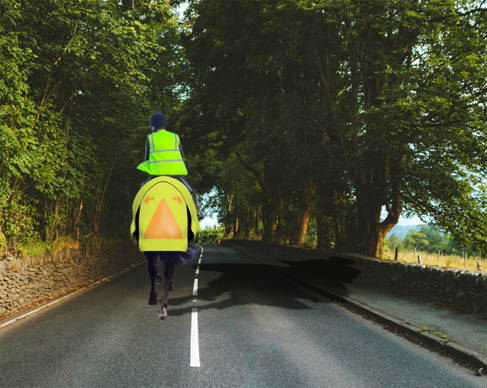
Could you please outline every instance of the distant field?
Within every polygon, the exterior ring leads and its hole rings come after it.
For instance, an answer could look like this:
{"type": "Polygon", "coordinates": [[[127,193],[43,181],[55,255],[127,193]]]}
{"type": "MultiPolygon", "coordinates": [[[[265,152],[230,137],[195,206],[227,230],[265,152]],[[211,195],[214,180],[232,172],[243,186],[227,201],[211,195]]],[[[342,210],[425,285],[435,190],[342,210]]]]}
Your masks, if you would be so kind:
{"type": "MultiPolygon", "coordinates": [[[[478,271],[477,262],[480,262],[482,271],[487,271],[487,258],[482,258],[477,256],[473,256],[465,258],[457,255],[441,255],[417,251],[416,253],[413,251],[400,250],[398,256],[398,261],[408,263],[413,263],[418,264],[418,255],[422,256],[421,257],[422,264],[430,266],[435,266],[443,268],[460,269],[465,269],[473,271],[478,271]]],[[[391,251],[385,248],[384,253],[384,260],[394,261],[394,251],[391,251]]]]}
{"type": "Polygon", "coordinates": [[[410,231],[418,231],[422,226],[426,226],[427,224],[404,225],[398,225],[400,224],[396,225],[395,225],[387,235],[386,237],[391,237],[389,236],[394,235],[398,236],[399,240],[403,240],[410,231]]]}

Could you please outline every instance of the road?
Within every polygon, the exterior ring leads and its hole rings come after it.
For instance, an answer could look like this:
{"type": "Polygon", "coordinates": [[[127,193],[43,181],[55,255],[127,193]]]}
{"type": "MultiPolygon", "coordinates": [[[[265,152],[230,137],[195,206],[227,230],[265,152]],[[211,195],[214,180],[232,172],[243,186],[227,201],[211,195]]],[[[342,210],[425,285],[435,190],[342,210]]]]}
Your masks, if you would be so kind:
{"type": "Polygon", "coordinates": [[[195,276],[195,267],[189,263],[178,269],[170,297],[169,316],[163,322],[157,319],[158,306],[148,306],[148,278],[142,265],[116,279],[0,330],[0,387],[9,387],[299,387],[486,387],[485,377],[479,377],[451,361],[397,336],[333,303],[296,288],[287,280],[276,273],[274,265],[269,261],[265,264],[245,257],[227,247],[208,247],[205,251],[198,277],[198,300],[192,296],[195,276]],[[197,311],[198,334],[191,344],[192,311],[197,311]],[[200,367],[191,367],[191,345],[194,354],[196,343],[199,347],[200,367]]]}

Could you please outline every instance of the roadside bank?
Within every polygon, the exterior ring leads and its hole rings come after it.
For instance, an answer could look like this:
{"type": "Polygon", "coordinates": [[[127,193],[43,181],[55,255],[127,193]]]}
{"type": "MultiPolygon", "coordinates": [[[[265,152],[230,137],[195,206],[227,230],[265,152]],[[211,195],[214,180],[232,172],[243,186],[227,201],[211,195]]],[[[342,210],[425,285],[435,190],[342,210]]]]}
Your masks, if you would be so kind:
{"type": "Polygon", "coordinates": [[[385,262],[360,255],[332,252],[327,253],[306,249],[292,248],[252,241],[226,240],[223,244],[267,264],[276,265],[279,272],[294,279],[314,292],[333,298],[350,305],[357,309],[371,313],[377,320],[399,328],[426,343],[435,343],[437,348],[461,359],[468,359],[472,363],[487,370],[487,322],[485,312],[480,312],[478,306],[484,306],[478,302],[486,299],[487,285],[485,274],[446,270],[435,272],[417,265],[407,269],[405,264],[385,262]],[[470,303],[462,304],[465,296],[475,294],[470,303]]]}
{"type": "Polygon", "coordinates": [[[143,261],[143,256],[139,253],[134,245],[129,243],[119,243],[101,247],[95,251],[88,251],[80,249],[63,249],[53,254],[35,258],[21,258],[9,257],[4,259],[2,269],[0,273],[0,321],[8,318],[20,312],[36,307],[90,285],[108,276],[114,275],[143,261]]]}

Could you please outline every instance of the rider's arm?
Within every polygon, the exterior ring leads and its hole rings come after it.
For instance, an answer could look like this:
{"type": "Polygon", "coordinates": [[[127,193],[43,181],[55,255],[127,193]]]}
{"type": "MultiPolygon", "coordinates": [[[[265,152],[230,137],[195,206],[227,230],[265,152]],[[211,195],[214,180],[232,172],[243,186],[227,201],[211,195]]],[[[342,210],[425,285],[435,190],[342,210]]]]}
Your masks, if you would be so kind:
{"type": "Polygon", "coordinates": [[[149,158],[149,152],[150,150],[149,141],[147,137],[146,141],[145,150],[145,160],[148,160],[149,158]]]}
{"type": "Polygon", "coordinates": [[[185,161],[185,159],[181,144],[180,140],[179,142],[179,150],[181,154],[183,161],[185,161]]]}

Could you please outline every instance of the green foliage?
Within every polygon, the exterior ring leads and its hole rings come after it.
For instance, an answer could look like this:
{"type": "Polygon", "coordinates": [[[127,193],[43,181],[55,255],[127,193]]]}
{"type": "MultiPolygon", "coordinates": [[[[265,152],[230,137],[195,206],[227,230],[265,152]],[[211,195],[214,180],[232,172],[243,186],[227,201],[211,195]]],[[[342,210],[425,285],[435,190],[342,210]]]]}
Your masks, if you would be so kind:
{"type": "Polygon", "coordinates": [[[430,243],[427,237],[424,233],[418,232],[409,232],[405,239],[404,238],[403,245],[408,249],[417,249],[423,251],[429,251],[430,247],[429,248],[430,243]]]}
{"type": "Polygon", "coordinates": [[[374,1],[309,1],[305,0],[217,2],[209,0],[193,0],[186,19],[192,24],[183,40],[192,73],[189,83],[191,90],[181,123],[195,130],[192,147],[212,156],[201,159],[209,181],[214,182],[221,196],[221,216],[228,234],[232,230],[247,232],[262,224],[265,238],[286,242],[299,241],[310,215],[318,221],[317,231],[324,239],[333,238],[329,245],[352,245],[374,256],[381,256],[383,239],[404,210],[431,217],[436,225],[446,230],[462,245],[486,246],[486,192],[482,184],[487,163],[487,94],[484,87],[487,77],[486,10],[475,1],[412,2],[374,1]],[[382,209],[387,210],[387,217],[381,221],[382,209]]]}
{"type": "Polygon", "coordinates": [[[203,246],[212,245],[218,245],[218,240],[222,240],[224,237],[225,231],[224,227],[218,227],[214,227],[201,230],[198,234],[196,243],[203,246]]]}
{"type": "MultiPolygon", "coordinates": [[[[437,254],[439,252],[443,255],[457,255],[462,256],[467,248],[468,247],[461,247],[457,241],[452,236],[440,231],[440,230],[433,226],[429,225],[430,226],[423,226],[418,230],[411,230],[401,242],[395,234],[388,237],[386,241],[386,248],[391,251],[397,246],[400,250],[407,250],[411,251],[416,250],[424,252],[437,254]]],[[[474,255],[478,255],[485,256],[485,251],[476,247],[470,247],[468,250],[469,254],[474,255]]]]}
{"type": "Polygon", "coordinates": [[[387,238],[385,243],[388,250],[393,251],[395,248],[400,246],[400,241],[398,236],[394,234],[392,234],[387,238]]]}
{"type": "Polygon", "coordinates": [[[143,157],[145,137],[149,130],[148,117],[156,109],[172,113],[180,103],[176,92],[161,94],[177,88],[182,60],[172,61],[179,57],[178,30],[175,14],[166,1],[136,2],[93,1],[27,0],[8,1],[0,0],[0,233],[10,246],[36,244],[38,240],[47,245],[67,234],[80,238],[85,234],[126,236],[131,199],[144,177],[134,169],[143,157]],[[166,77],[169,69],[172,77],[166,77]]]}
{"type": "Polygon", "coordinates": [[[20,256],[23,257],[42,257],[47,254],[52,252],[52,244],[47,243],[43,241],[37,240],[31,240],[31,241],[24,243],[19,244],[17,248],[20,256]]]}
{"type": "Polygon", "coordinates": [[[308,227],[306,231],[304,243],[303,245],[304,247],[313,249],[317,247],[317,226],[316,221],[315,219],[311,219],[308,225],[308,227]]]}
{"type": "Polygon", "coordinates": [[[224,235],[242,238],[259,237],[292,245],[352,247],[380,257],[383,239],[404,211],[427,216],[451,237],[448,244],[429,229],[408,237],[407,244],[430,249],[453,249],[452,238],[462,247],[481,252],[487,251],[487,198],[485,184],[487,161],[487,65],[487,11],[474,0],[457,0],[416,2],[340,0],[293,0],[191,1],[183,25],[179,25],[172,6],[181,1],[0,0],[0,245],[16,246],[39,240],[48,244],[66,235],[115,238],[126,235],[131,200],[144,176],[134,168],[142,160],[149,114],[159,109],[168,114],[169,128],[180,133],[190,173],[189,181],[202,192],[217,191],[213,206],[218,207],[224,235]],[[388,216],[381,220],[383,208],[388,216]]]}

